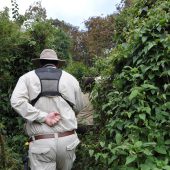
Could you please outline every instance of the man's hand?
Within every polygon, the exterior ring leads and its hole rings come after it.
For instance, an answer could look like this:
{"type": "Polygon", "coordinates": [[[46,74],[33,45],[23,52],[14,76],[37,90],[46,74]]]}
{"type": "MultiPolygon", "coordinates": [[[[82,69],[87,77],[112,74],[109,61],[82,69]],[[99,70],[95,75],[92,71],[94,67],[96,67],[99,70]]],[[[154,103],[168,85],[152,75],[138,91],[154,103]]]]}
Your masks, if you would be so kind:
{"type": "Polygon", "coordinates": [[[58,122],[61,118],[60,114],[56,112],[53,112],[49,113],[45,119],[45,123],[49,126],[54,126],[57,122],[58,124],[58,122]]]}

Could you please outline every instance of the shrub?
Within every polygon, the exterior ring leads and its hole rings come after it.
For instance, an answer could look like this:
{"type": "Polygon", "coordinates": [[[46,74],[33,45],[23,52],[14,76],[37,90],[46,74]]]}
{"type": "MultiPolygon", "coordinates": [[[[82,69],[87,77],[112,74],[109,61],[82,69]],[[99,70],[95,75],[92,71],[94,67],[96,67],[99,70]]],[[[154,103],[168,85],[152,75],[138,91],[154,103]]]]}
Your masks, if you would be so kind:
{"type": "Polygon", "coordinates": [[[169,30],[170,22],[170,2],[166,0],[139,0],[135,0],[130,8],[119,14],[125,16],[127,23],[122,33],[123,39],[111,53],[107,67],[104,68],[104,78],[99,85],[97,84],[93,93],[93,103],[96,110],[95,121],[98,128],[90,137],[91,141],[94,145],[90,145],[89,152],[89,162],[94,161],[89,165],[83,164],[85,168],[114,170],[133,170],[138,169],[143,170],[170,169],[170,137],[169,132],[170,128],[169,124],[170,120],[170,105],[169,101],[170,97],[169,85],[170,79],[170,34],[169,30]]]}
{"type": "Polygon", "coordinates": [[[85,76],[88,76],[90,73],[89,68],[87,66],[80,62],[71,61],[65,69],[67,71],[71,74],[76,77],[78,81],[82,82],[82,78],[85,76]]]}

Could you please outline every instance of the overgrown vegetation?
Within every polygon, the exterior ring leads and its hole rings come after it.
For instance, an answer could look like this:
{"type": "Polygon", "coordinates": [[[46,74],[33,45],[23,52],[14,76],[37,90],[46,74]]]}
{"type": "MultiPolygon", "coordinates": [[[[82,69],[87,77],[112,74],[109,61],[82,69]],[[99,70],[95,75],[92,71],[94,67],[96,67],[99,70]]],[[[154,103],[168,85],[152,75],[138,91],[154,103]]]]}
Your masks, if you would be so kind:
{"type": "Polygon", "coordinates": [[[65,59],[70,59],[71,61],[69,50],[71,45],[71,41],[67,34],[58,28],[54,27],[49,21],[43,21],[35,22],[28,28],[22,30],[18,22],[12,21],[9,19],[8,10],[8,9],[0,13],[0,31],[1,29],[0,41],[1,45],[0,50],[0,81],[1,79],[0,88],[0,109],[1,107],[0,116],[0,165],[0,169],[10,169],[14,170],[23,169],[22,156],[26,154],[24,143],[28,140],[25,134],[23,127],[24,120],[15,113],[11,108],[9,100],[13,89],[19,77],[26,72],[34,68],[31,61],[34,58],[38,58],[41,51],[45,48],[52,48],[57,51],[60,58],[65,59]]]}
{"type": "Polygon", "coordinates": [[[93,101],[96,111],[96,122],[98,129],[92,134],[88,135],[88,140],[90,143],[83,144],[81,150],[82,157],[89,163],[81,165],[83,169],[114,170],[133,170],[137,169],[144,170],[151,170],[170,169],[170,137],[169,133],[170,127],[170,87],[170,1],[164,0],[152,0],[148,1],[142,0],[135,0],[130,8],[126,9],[120,13],[118,23],[121,26],[120,19],[126,20],[126,25],[124,25],[121,35],[116,48],[112,52],[108,59],[110,62],[103,68],[104,72],[102,84],[97,84],[93,94],[93,101]],[[87,160],[88,155],[91,157],[87,160]]]}
{"type": "Polygon", "coordinates": [[[1,82],[0,85],[0,169],[23,169],[22,161],[22,157],[25,153],[24,143],[28,140],[24,134],[23,125],[24,121],[11,108],[9,102],[10,95],[19,76],[28,71],[34,68],[30,59],[39,57],[39,53],[45,48],[52,48],[56,50],[60,58],[68,60],[68,65],[65,69],[74,75],[81,82],[82,77],[90,75],[95,76],[101,75],[102,79],[96,84],[92,94],[93,104],[95,108],[95,125],[93,131],[89,130],[86,134],[80,135],[81,143],[78,148],[77,158],[73,169],[92,170],[170,170],[170,137],[169,133],[170,127],[170,37],[170,0],[126,0],[126,8],[119,7],[119,14],[114,14],[103,19],[99,17],[89,19],[86,23],[89,30],[86,32],[79,32],[77,28],[71,26],[57,20],[50,21],[46,19],[46,13],[39,3],[35,7],[31,7],[24,16],[19,15],[17,10],[18,8],[16,1],[12,1],[14,5],[14,21],[9,20],[8,9],[0,13],[0,28],[1,32],[0,37],[0,78],[1,82]],[[101,39],[96,43],[96,37],[101,39]],[[94,66],[89,69],[89,65],[94,66]],[[99,31],[97,27],[101,28],[99,31]]]}

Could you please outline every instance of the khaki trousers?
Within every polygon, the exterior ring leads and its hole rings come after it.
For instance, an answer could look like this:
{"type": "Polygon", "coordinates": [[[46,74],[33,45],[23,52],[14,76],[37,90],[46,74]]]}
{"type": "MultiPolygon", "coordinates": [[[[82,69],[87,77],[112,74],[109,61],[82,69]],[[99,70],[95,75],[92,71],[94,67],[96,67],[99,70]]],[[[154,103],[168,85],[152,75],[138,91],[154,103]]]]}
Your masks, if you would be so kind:
{"type": "Polygon", "coordinates": [[[79,138],[78,140],[77,134],[67,136],[58,138],[59,137],[53,138],[43,139],[32,141],[29,146],[29,154],[30,166],[31,170],[71,170],[73,163],[76,157],[75,155],[75,151],[76,147],[79,143],[79,138]]]}

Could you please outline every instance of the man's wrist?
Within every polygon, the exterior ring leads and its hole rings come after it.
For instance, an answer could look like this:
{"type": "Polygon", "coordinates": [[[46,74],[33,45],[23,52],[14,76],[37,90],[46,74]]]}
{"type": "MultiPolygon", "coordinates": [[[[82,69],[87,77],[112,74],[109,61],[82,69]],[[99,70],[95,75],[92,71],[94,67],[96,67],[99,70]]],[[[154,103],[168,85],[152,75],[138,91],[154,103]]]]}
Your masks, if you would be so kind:
{"type": "Polygon", "coordinates": [[[48,115],[49,114],[45,112],[41,112],[39,113],[38,122],[40,123],[44,123],[45,122],[48,115]]]}

